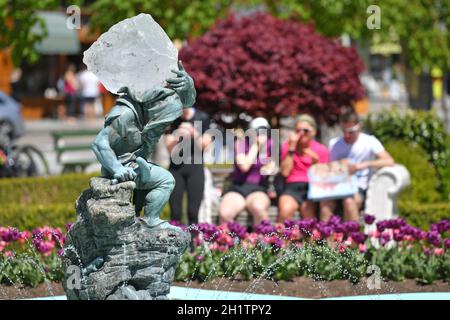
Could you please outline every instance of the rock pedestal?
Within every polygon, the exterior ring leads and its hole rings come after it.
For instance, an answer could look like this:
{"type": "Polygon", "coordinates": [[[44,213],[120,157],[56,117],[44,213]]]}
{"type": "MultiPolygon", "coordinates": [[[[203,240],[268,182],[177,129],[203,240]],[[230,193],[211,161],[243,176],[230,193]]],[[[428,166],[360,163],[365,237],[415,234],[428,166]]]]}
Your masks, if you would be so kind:
{"type": "Polygon", "coordinates": [[[110,180],[96,177],[91,179],[90,184],[91,188],[84,191],[77,201],[76,205],[78,220],[68,232],[63,257],[66,272],[63,287],[69,300],[106,299],[149,300],[167,298],[179,258],[188,246],[190,239],[189,234],[179,229],[148,228],[140,219],[135,217],[135,210],[131,200],[135,186],[134,182],[126,182],[115,185],[110,185],[110,180]]]}

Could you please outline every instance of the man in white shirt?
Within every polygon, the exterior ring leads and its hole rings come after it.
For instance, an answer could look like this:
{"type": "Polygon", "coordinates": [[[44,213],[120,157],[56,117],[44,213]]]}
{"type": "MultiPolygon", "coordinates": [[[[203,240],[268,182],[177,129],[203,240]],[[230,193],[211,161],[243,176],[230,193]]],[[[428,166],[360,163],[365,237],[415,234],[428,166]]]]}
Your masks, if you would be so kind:
{"type": "MultiPolygon", "coordinates": [[[[342,137],[332,139],[329,144],[329,157],[330,161],[348,159],[350,163],[349,172],[357,176],[359,192],[351,197],[343,198],[344,220],[358,220],[359,216],[359,211],[363,202],[368,185],[368,181],[375,170],[387,166],[392,166],[394,161],[390,154],[386,151],[380,141],[374,136],[361,132],[361,124],[356,113],[349,111],[341,115],[340,124],[343,133],[342,137]]],[[[334,210],[335,206],[335,202],[329,201],[330,215],[334,210]]]]}
{"type": "Polygon", "coordinates": [[[90,71],[89,71],[84,67],[82,71],[79,73],[78,78],[80,85],[82,102],[81,113],[86,116],[90,118],[94,117],[94,106],[95,100],[99,97],[100,93],[100,88],[99,90],[100,83],[96,75],[90,71]]]}

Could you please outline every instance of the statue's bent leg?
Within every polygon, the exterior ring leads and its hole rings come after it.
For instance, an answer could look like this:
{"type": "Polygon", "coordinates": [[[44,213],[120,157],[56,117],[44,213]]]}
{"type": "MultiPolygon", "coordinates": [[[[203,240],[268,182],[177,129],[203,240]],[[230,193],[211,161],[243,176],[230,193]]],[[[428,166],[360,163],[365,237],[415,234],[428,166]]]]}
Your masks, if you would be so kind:
{"type": "Polygon", "coordinates": [[[167,203],[175,185],[175,180],[170,172],[154,164],[148,164],[151,168],[149,181],[145,181],[136,186],[140,189],[149,190],[145,198],[144,205],[144,221],[151,227],[161,225],[161,227],[171,226],[164,220],[160,219],[160,213],[167,203]]]}

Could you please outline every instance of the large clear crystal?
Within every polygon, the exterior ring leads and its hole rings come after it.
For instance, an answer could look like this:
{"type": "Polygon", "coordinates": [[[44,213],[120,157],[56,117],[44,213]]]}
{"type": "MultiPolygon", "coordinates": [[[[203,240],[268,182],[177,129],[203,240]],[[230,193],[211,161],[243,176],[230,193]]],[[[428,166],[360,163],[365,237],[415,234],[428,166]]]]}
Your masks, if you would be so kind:
{"type": "Polygon", "coordinates": [[[126,19],[114,25],[106,32],[101,35],[84,54],[83,62],[87,65],[89,71],[94,72],[109,92],[116,93],[119,88],[127,85],[137,98],[142,98],[145,91],[158,87],[166,86],[166,79],[176,77],[170,70],[177,69],[178,52],[173,43],[156,21],[148,14],[140,14],[134,17],[126,19]]]}

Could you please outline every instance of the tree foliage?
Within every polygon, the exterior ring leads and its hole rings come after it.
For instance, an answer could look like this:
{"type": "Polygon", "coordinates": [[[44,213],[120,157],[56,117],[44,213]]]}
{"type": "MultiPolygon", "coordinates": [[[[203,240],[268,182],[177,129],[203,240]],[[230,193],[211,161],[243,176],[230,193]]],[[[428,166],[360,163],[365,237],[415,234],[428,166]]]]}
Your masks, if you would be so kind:
{"type": "Polygon", "coordinates": [[[375,36],[383,40],[390,40],[393,32],[399,37],[406,63],[418,71],[436,66],[446,70],[450,70],[450,1],[446,0],[386,0],[380,1],[362,0],[261,0],[273,14],[282,18],[293,17],[303,21],[313,21],[318,31],[328,36],[338,36],[345,32],[354,39],[361,40],[372,40],[375,36]],[[371,5],[376,5],[380,7],[381,13],[381,29],[368,30],[366,23],[368,16],[367,8],[371,5]]]}
{"type": "Polygon", "coordinates": [[[269,117],[277,117],[309,112],[329,123],[335,123],[342,107],[347,106],[363,96],[363,89],[358,76],[363,69],[363,65],[354,48],[343,47],[337,42],[316,33],[312,25],[291,21],[280,20],[266,13],[257,13],[241,17],[233,15],[215,25],[212,29],[200,37],[190,42],[180,53],[180,57],[184,62],[186,68],[194,78],[198,94],[197,99],[197,106],[216,115],[218,111],[233,115],[235,119],[243,112],[253,116],[262,115],[269,117]]]}
{"type": "Polygon", "coordinates": [[[36,62],[39,56],[35,50],[34,45],[43,39],[47,35],[47,31],[45,23],[37,14],[36,10],[52,9],[58,6],[59,1],[53,0],[0,0],[0,49],[9,48],[12,50],[12,57],[15,65],[19,65],[22,60],[26,60],[30,62],[36,62]],[[38,31],[32,32],[33,27],[39,26],[38,31]]]}
{"type": "MultiPolygon", "coordinates": [[[[445,70],[450,70],[450,0],[385,0],[381,1],[363,0],[169,0],[98,0],[94,1],[82,0],[71,0],[70,4],[78,4],[82,6],[82,10],[91,14],[90,22],[92,29],[103,32],[119,21],[143,12],[150,13],[166,31],[170,37],[184,39],[201,35],[211,27],[217,19],[225,17],[230,10],[240,10],[247,8],[262,7],[280,18],[294,18],[304,22],[314,22],[317,31],[328,36],[338,36],[345,32],[354,39],[371,40],[375,35],[388,40],[393,31],[399,36],[407,63],[417,70],[437,66],[445,70]],[[378,5],[381,9],[381,30],[369,30],[366,25],[368,5],[378,5]]],[[[11,47],[15,64],[19,64],[24,59],[28,61],[36,61],[38,56],[33,46],[45,36],[45,24],[36,14],[36,10],[50,10],[69,5],[68,1],[46,0],[0,0],[0,48],[11,47]],[[42,33],[34,33],[30,31],[36,24],[41,25],[42,33]]]]}
{"type": "Polygon", "coordinates": [[[127,1],[119,0],[97,0],[86,6],[91,14],[90,25],[91,29],[103,32],[107,30],[114,24],[122,20],[136,15],[140,13],[149,13],[162,27],[172,39],[176,38],[183,39],[202,34],[214,23],[216,19],[222,17],[228,10],[232,2],[231,0],[174,0],[170,1],[162,0],[131,0],[127,1]]]}

